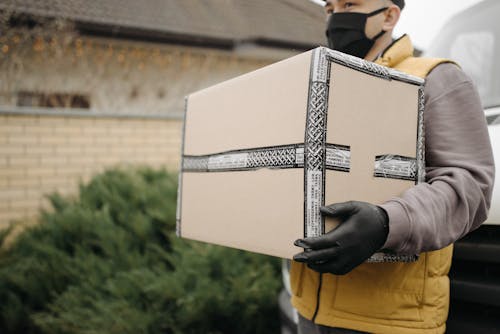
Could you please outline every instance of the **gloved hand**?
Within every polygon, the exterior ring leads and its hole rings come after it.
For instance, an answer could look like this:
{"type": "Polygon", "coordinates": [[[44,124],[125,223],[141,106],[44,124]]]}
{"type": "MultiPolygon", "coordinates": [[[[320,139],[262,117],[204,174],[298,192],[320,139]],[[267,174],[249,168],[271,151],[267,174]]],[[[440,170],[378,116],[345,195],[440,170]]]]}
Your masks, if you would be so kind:
{"type": "Polygon", "coordinates": [[[295,240],[295,245],[306,250],[294,256],[295,261],[307,263],[308,267],[320,273],[330,273],[338,275],[346,274],[366,260],[381,248],[387,239],[388,231],[388,216],[384,209],[366,202],[351,201],[322,207],[319,209],[323,215],[340,219],[341,223],[333,230],[321,236],[295,240]]]}

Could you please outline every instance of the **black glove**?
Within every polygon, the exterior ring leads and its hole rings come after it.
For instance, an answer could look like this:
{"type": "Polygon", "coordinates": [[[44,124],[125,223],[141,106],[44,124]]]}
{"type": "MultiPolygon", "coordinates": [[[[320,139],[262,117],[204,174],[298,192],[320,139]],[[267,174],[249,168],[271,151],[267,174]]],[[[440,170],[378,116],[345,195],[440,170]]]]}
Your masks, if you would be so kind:
{"type": "Polygon", "coordinates": [[[333,230],[321,236],[296,240],[295,245],[306,250],[294,256],[295,261],[307,263],[308,267],[320,273],[330,273],[338,275],[346,274],[366,260],[381,248],[387,239],[388,231],[388,216],[384,209],[366,202],[351,201],[322,207],[319,209],[323,215],[339,219],[341,223],[333,230]]]}

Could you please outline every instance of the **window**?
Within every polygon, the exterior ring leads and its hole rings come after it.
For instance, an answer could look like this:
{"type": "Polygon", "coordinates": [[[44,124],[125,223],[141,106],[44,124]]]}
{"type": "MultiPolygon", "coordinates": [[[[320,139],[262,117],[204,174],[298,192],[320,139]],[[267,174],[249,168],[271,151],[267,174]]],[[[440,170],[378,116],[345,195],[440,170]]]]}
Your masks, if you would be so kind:
{"type": "Polygon", "coordinates": [[[494,55],[495,43],[495,37],[492,31],[477,31],[458,34],[450,47],[450,57],[459,63],[465,72],[472,78],[476,85],[481,96],[484,97],[489,95],[492,87],[492,77],[494,73],[493,67],[495,59],[494,55]]]}
{"type": "Polygon", "coordinates": [[[67,93],[48,93],[38,92],[20,91],[17,95],[17,106],[26,107],[56,108],[72,109],[70,108],[86,109],[90,109],[90,99],[88,95],[67,93]]]}

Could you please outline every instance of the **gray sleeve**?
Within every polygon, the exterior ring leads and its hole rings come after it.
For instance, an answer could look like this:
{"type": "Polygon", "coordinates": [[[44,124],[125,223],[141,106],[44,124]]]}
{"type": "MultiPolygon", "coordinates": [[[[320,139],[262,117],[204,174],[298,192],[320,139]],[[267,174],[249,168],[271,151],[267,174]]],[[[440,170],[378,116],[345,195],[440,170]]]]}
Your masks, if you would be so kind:
{"type": "Polygon", "coordinates": [[[487,217],[490,204],[495,172],[491,145],[488,134],[486,121],[478,94],[471,80],[454,64],[441,64],[428,75],[425,86],[425,95],[426,182],[411,188],[401,196],[390,200],[381,206],[387,211],[389,218],[389,236],[383,248],[403,254],[413,254],[440,249],[454,242],[481,224],[487,217]]]}

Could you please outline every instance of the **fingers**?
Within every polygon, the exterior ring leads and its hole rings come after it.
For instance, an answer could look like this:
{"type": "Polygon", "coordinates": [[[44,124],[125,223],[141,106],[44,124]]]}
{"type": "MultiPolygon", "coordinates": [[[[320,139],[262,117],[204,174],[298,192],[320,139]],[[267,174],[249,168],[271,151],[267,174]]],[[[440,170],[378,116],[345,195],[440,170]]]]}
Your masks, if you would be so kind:
{"type": "Polygon", "coordinates": [[[326,262],[337,257],[338,253],[338,247],[329,248],[315,251],[308,251],[300,253],[294,256],[294,260],[298,262],[319,263],[326,262]]]}
{"type": "Polygon", "coordinates": [[[336,275],[344,275],[350,272],[354,268],[346,266],[344,264],[337,261],[328,261],[330,262],[315,264],[316,263],[311,263],[307,264],[308,267],[313,270],[317,272],[324,273],[330,273],[336,275]]]}
{"type": "Polygon", "coordinates": [[[320,212],[325,215],[335,218],[339,218],[343,220],[347,219],[357,211],[357,207],[353,201],[347,201],[349,202],[337,203],[331,205],[325,206],[320,207],[320,212]]]}
{"type": "Polygon", "coordinates": [[[317,237],[312,237],[303,239],[299,239],[294,242],[295,246],[297,246],[306,249],[310,249],[315,250],[329,248],[333,247],[338,246],[338,242],[335,241],[331,234],[333,231],[327,234],[317,237]]]}

